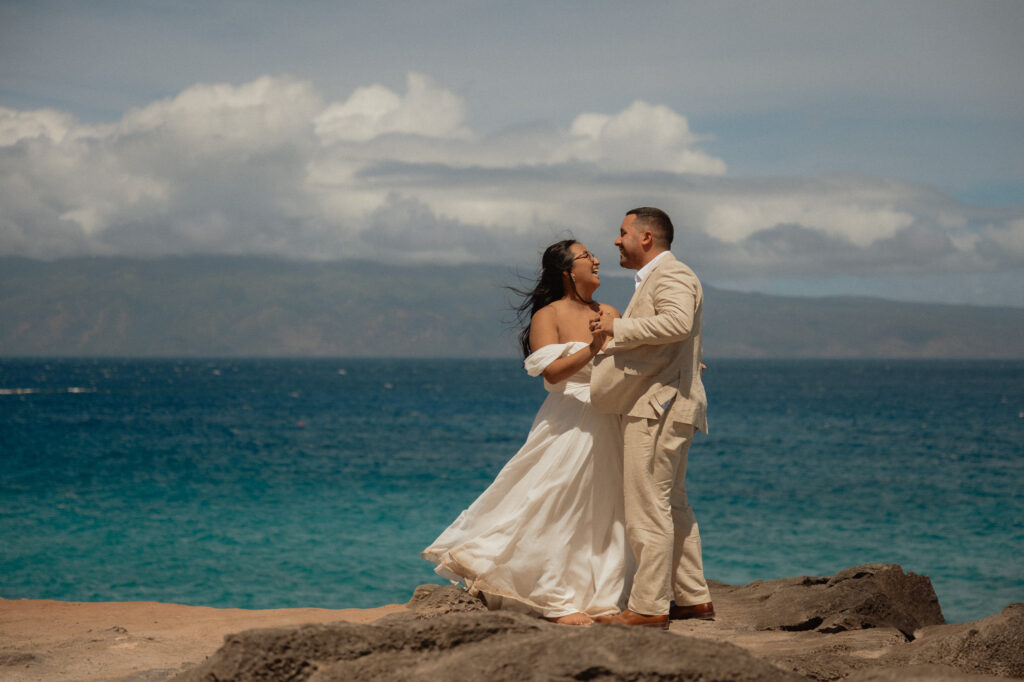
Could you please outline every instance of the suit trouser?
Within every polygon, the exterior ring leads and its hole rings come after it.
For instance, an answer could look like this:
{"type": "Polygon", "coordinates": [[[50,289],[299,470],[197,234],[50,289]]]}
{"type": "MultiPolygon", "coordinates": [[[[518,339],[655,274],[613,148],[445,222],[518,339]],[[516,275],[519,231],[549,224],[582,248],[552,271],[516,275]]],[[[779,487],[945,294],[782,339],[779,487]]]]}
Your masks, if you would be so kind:
{"type": "Polygon", "coordinates": [[[626,535],[638,563],[628,606],[632,611],[647,615],[662,615],[668,613],[671,599],[682,605],[702,604],[711,601],[702,566],[701,544],[697,522],[686,497],[685,480],[688,451],[696,430],[694,426],[670,421],[666,416],[659,420],[624,416],[624,477],[626,535]]]}

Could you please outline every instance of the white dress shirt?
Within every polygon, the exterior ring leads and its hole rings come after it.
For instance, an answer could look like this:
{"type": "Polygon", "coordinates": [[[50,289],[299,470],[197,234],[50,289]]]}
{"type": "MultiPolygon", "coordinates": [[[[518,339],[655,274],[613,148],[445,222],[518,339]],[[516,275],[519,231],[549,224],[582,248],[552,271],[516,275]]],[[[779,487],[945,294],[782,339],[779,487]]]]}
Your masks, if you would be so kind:
{"type": "Polygon", "coordinates": [[[635,273],[635,289],[639,287],[642,282],[650,272],[658,261],[669,252],[665,251],[659,254],[635,273]]]}

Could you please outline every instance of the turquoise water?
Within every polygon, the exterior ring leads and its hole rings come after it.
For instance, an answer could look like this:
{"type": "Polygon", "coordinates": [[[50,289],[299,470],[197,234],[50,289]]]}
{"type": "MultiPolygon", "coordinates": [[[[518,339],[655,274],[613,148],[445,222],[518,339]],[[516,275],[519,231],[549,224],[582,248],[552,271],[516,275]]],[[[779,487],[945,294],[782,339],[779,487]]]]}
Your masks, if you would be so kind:
{"type": "MultiPolygon", "coordinates": [[[[482,490],[523,439],[544,394],[538,380],[527,378],[517,360],[49,360],[0,360],[0,597],[72,600],[149,600],[229,607],[365,607],[407,600],[416,584],[439,581],[418,554],[482,490]]],[[[768,361],[712,360],[705,377],[710,403],[711,435],[699,438],[691,451],[688,488],[702,529],[707,577],[733,584],[793,575],[827,575],[861,562],[893,562],[931,577],[948,621],[957,622],[988,616],[1024,596],[1024,361],[768,361]]]]}

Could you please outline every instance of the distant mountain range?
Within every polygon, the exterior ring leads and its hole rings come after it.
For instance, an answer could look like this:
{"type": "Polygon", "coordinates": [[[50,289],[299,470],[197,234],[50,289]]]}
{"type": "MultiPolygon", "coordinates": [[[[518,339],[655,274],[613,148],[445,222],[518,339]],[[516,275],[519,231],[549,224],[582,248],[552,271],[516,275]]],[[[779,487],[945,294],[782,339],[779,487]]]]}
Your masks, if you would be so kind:
{"type": "MultiPolygon", "coordinates": [[[[179,257],[155,259],[83,258],[46,262],[10,257],[0,259],[0,356],[126,356],[175,357],[219,356],[510,357],[517,354],[512,306],[517,297],[505,287],[525,285],[508,266],[398,266],[364,262],[303,262],[247,257],[179,257]]],[[[897,357],[1024,358],[1024,309],[912,303],[853,297],[799,298],[742,293],[705,287],[704,349],[707,357],[897,357]]],[[[632,279],[605,273],[597,298],[624,309],[632,290],[632,279]]]]}

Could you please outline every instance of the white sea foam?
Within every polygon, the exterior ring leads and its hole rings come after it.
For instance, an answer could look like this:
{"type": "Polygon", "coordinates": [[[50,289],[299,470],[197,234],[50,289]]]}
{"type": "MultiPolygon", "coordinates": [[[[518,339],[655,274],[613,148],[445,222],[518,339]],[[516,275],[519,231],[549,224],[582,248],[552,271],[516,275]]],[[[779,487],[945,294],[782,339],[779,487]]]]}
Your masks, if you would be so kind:
{"type": "Polygon", "coordinates": [[[95,393],[97,389],[84,387],[75,387],[74,386],[61,389],[16,388],[0,388],[0,395],[18,395],[41,394],[58,394],[62,393],[77,394],[82,394],[95,393]]]}

